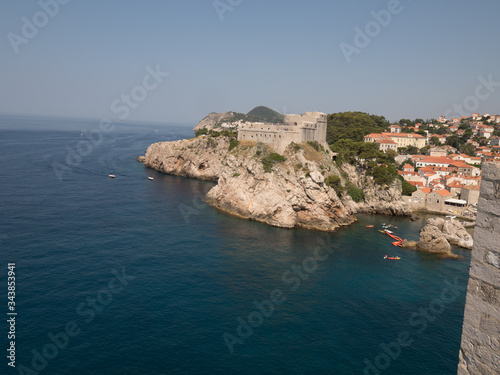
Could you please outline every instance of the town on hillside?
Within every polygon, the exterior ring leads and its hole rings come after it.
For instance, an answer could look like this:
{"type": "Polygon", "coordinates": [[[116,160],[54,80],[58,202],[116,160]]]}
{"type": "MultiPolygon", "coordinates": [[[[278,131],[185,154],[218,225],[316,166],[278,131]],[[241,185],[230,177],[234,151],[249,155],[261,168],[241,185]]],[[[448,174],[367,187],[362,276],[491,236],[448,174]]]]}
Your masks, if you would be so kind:
{"type": "Polygon", "coordinates": [[[468,117],[454,118],[449,120],[443,116],[424,124],[420,122],[413,123],[409,120],[401,120],[399,124],[389,125],[389,132],[365,135],[364,142],[376,142],[380,151],[394,150],[398,155],[395,159],[402,165],[399,175],[416,188],[412,195],[404,198],[413,208],[474,218],[476,213],[481,181],[481,166],[482,162],[500,161],[500,116],[475,113],[468,117]]]}

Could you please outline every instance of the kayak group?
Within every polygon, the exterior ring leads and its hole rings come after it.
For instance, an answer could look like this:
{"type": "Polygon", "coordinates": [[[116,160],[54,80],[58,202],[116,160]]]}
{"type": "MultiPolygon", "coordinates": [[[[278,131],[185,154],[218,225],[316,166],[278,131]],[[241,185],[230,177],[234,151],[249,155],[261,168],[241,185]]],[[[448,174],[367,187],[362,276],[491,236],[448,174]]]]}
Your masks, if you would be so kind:
{"type": "MultiPolygon", "coordinates": [[[[385,223],[381,225],[382,229],[383,230],[379,230],[379,232],[384,233],[391,237],[394,241],[392,243],[393,245],[398,247],[402,247],[403,240],[399,237],[395,235],[394,235],[392,231],[391,231],[387,229],[393,226],[391,225],[386,225],[385,223]]],[[[395,260],[399,260],[402,259],[398,256],[388,257],[390,256],[386,255],[385,254],[384,259],[395,260]]],[[[366,228],[373,228],[373,225],[367,225],[366,228]]],[[[398,227],[392,227],[395,229],[398,227]]]]}

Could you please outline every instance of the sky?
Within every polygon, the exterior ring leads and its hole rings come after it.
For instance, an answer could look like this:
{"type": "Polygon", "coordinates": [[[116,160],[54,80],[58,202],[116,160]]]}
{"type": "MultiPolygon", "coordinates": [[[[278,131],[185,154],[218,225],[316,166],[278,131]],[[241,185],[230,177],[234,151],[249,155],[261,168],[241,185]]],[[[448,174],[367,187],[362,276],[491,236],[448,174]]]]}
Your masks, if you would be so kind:
{"type": "Polygon", "coordinates": [[[403,118],[435,118],[441,115],[460,116],[460,112],[500,114],[500,29],[498,22],[500,4],[499,0],[313,0],[309,1],[287,0],[84,0],[9,0],[0,2],[0,114],[99,119],[108,117],[116,121],[195,124],[211,112],[235,111],[246,113],[256,106],[264,105],[283,113],[360,111],[384,116],[391,122],[403,118]]]}

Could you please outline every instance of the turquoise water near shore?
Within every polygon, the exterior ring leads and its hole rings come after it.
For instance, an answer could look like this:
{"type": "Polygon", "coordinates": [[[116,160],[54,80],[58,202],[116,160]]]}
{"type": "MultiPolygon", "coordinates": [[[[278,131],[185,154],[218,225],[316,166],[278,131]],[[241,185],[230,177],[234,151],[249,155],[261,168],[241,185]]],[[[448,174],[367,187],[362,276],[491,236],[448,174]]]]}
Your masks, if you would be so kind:
{"type": "MultiPolygon", "coordinates": [[[[135,161],[151,143],[193,136],[189,127],[132,124],[118,127],[71,166],[66,159],[84,138],[80,132],[98,128],[98,122],[1,117],[0,122],[0,215],[0,278],[7,279],[7,262],[16,262],[17,291],[16,359],[17,369],[8,368],[6,358],[0,365],[2,374],[17,374],[21,365],[43,374],[456,374],[470,255],[470,251],[453,249],[462,258],[450,261],[392,246],[390,237],[376,231],[383,222],[397,225],[396,235],[416,240],[426,217],[412,223],[409,219],[370,215],[358,215],[359,222],[332,233],[281,229],[224,215],[206,205],[200,197],[214,184],[160,174],[135,161]],[[61,180],[54,171],[54,162],[64,166],[61,180]],[[383,260],[384,254],[401,256],[400,262],[383,260]]],[[[0,341],[8,349],[6,336],[0,341]]]]}

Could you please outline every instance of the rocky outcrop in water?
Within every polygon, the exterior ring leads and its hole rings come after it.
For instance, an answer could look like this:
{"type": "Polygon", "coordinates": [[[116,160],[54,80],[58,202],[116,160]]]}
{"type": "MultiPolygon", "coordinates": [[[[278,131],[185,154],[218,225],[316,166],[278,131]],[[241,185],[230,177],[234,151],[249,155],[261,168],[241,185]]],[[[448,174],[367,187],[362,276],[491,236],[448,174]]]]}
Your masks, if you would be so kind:
{"type": "Polygon", "coordinates": [[[453,255],[451,251],[451,244],[456,245],[464,248],[471,249],[473,242],[472,238],[462,225],[461,223],[455,220],[446,220],[442,218],[432,218],[427,221],[426,226],[420,230],[420,239],[416,244],[416,249],[427,252],[448,255],[453,255]]]}
{"type": "Polygon", "coordinates": [[[429,224],[420,230],[420,240],[416,244],[416,249],[422,251],[439,254],[451,254],[451,246],[442,231],[438,227],[429,224]]]}
{"type": "Polygon", "coordinates": [[[432,218],[427,221],[427,225],[432,225],[438,228],[442,232],[449,243],[464,248],[468,249],[472,249],[473,244],[473,240],[472,236],[468,233],[464,227],[459,221],[451,219],[452,220],[446,220],[442,218],[432,218]]]}

